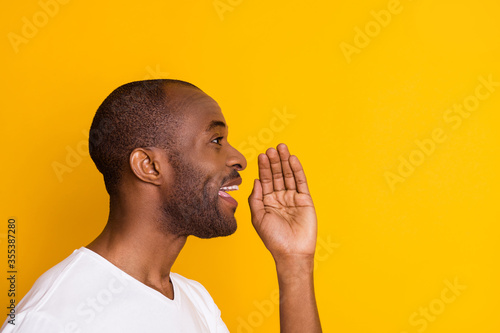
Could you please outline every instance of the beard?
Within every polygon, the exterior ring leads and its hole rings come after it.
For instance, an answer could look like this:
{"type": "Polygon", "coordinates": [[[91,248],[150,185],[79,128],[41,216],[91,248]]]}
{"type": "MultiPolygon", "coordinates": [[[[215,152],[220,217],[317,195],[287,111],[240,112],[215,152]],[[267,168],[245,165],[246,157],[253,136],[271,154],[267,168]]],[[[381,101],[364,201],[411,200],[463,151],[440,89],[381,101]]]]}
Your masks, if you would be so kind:
{"type": "Polygon", "coordinates": [[[211,238],[231,235],[236,231],[237,227],[236,220],[234,216],[235,208],[228,214],[228,208],[221,207],[221,203],[218,193],[220,186],[229,180],[239,177],[238,172],[233,169],[233,172],[222,180],[221,184],[210,183],[211,177],[187,162],[182,160],[179,153],[169,153],[172,167],[174,171],[174,178],[173,185],[170,190],[162,207],[162,229],[170,234],[182,236],[187,236],[192,235],[201,238],[211,238]]]}

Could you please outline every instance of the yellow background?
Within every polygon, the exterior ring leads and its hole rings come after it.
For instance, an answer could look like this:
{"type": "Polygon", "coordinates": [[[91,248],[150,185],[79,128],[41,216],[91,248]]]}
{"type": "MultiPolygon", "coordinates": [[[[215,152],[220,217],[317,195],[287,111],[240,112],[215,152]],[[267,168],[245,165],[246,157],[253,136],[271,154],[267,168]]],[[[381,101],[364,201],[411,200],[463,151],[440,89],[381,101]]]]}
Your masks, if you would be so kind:
{"type": "MultiPolygon", "coordinates": [[[[196,84],[219,102],[230,128],[229,141],[245,150],[249,162],[241,188],[234,196],[241,203],[237,211],[238,231],[231,237],[212,240],[189,239],[173,270],[202,283],[211,292],[231,332],[277,332],[279,321],[278,308],[269,306],[277,284],[273,262],[251,226],[247,201],[257,170],[254,144],[270,147],[284,141],[303,162],[319,218],[319,242],[315,279],[319,309],[324,332],[498,332],[499,284],[499,162],[500,86],[495,88],[456,129],[444,118],[451,106],[473,100],[481,77],[500,83],[500,4],[491,0],[457,0],[453,1],[401,0],[397,7],[393,1],[265,1],[261,0],[179,1],[66,1],[44,22],[43,7],[37,0],[7,2],[2,10],[0,40],[2,71],[0,107],[2,128],[1,199],[1,252],[6,252],[7,217],[18,218],[18,296],[24,296],[39,275],[97,236],[106,222],[108,201],[101,176],[84,150],[91,119],[100,103],[113,89],[126,82],[149,78],[177,78],[196,84]],[[426,159],[392,188],[386,179],[387,171],[397,175],[400,158],[407,159],[412,154],[426,159]],[[428,141],[437,128],[448,138],[427,155],[420,154],[415,140],[428,141]],[[67,166],[68,148],[79,155],[59,180],[53,166],[56,162],[67,166]],[[11,44],[13,34],[23,39],[23,26],[35,20],[39,27],[18,45],[11,44]],[[442,302],[442,292],[451,297],[445,281],[467,286],[447,303],[442,302]],[[410,317],[430,306],[439,314],[416,324],[410,317]],[[383,10],[392,14],[381,25],[374,17],[383,10]],[[289,114],[288,122],[277,123],[276,112],[289,114]],[[346,56],[341,47],[348,44],[358,50],[346,56]]],[[[0,302],[3,312],[8,301],[6,279],[1,277],[0,302]]],[[[6,271],[6,255],[0,255],[2,272],[6,271]]]]}

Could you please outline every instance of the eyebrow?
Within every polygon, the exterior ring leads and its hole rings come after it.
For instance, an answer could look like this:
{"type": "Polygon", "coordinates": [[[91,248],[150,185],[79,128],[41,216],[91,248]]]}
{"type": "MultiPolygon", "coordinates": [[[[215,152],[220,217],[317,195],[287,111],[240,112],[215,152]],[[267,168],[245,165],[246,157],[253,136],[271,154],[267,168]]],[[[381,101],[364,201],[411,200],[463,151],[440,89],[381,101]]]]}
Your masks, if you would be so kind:
{"type": "Polygon", "coordinates": [[[226,124],[222,121],[216,120],[212,120],[205,130],[205,132],[208,132],[212,130],[217,127],[220,127],[227,128],[226,124]]]}

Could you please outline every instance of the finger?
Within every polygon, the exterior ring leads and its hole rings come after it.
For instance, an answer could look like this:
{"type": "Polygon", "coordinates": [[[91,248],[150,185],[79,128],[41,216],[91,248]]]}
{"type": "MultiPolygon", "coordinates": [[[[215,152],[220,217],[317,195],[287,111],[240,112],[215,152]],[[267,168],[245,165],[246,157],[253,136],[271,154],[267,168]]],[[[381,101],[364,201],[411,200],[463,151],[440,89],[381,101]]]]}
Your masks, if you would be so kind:
{"type": "Polygon", "coordinates": [[[285,186],[287,190],[295,190],[296,188],[295,178],[289,162],[290,154],[288,148],[285,144],[279,144],[277,147],[281,161],[282,172],[283,172],[285,186]]]}
{"type": "Polygon", "coordinates": [[[267,155],[265,154],[259,154],[258,159],[259,175],[259,179],[262,187],[262,191],[263,195],[267,195],[268,194],[273,193],[273,185],[271,168],[269,159],[267,155]]]}
{"type": "Polygon", "coordinates": [[[264,212],[265,212],[264,207],[262,191],[262,186],[258,179],[254,179],[254,186],[248,200],[251,212],[253,225],[256,221],[261,222],[264,212]]]}
{"type": "Polygon", "coordinates": [[[283,174],[281,166],[281,160],[279,154],[276,149],[272,148],[269,148],[266,152],[266,153],[269,158],[271,169],[272,174],[273,184],[274,191],[281,191],[285,190],[285,187],[283,174]]]}
{"type": "Polygon", "coordinates": [[[296,186],[297,186],[297,190],[300,194],[301,193],[309,194],[309,191],[305,174],[302,166],[297,156],[293,155],[291,155],[289,159],[290,165],[294,174],[296,186]]]}

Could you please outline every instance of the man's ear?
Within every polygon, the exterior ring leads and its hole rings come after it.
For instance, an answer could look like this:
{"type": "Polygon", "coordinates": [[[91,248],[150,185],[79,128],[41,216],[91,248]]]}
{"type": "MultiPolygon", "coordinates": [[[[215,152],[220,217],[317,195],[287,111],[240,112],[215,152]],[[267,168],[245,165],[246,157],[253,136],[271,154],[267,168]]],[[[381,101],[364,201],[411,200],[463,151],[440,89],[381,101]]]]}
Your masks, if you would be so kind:
{"type": "Polygon", "coordinates": [[[129,156],[129,163],[132,171],[136,177],[145,182],[157,185],[161,184],[165,175],[161,173],[167,171],[167,167],[161,163],[167,163],[161,149],[155,148],[135,148],[129,156]]]}

